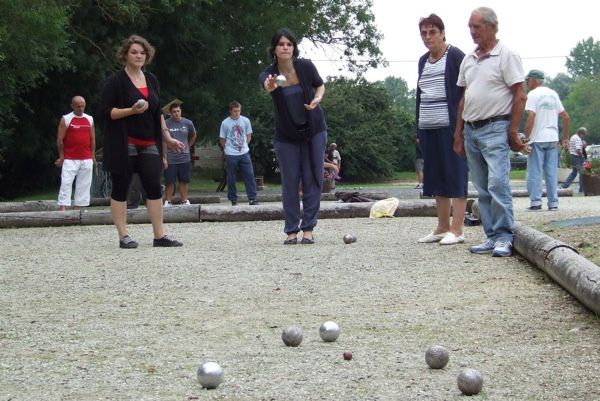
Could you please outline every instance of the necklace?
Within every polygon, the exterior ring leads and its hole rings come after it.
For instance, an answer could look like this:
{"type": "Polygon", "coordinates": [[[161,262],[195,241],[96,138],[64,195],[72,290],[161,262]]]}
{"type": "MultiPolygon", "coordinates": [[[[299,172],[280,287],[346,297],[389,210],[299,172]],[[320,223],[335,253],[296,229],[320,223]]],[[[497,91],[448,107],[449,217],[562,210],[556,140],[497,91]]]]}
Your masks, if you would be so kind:
{"type": "Polygon", "coordinates": [[[137,73],[134,74],[133,72],[128,70],[125,66],[125,70],[127,74],[136,85],[137,86],[141,85],[143,86],[145,82],[145,77],[142,71],[141,70],[137,73]]]}
{"type": "Polygon", "coordinates": [[[445,54],[449,46],[450,45],[445,45],[440,55],[438,56],[434,56],[430,53],[428,60],[429,62],[433,64],[440,60],[445,54]]]}

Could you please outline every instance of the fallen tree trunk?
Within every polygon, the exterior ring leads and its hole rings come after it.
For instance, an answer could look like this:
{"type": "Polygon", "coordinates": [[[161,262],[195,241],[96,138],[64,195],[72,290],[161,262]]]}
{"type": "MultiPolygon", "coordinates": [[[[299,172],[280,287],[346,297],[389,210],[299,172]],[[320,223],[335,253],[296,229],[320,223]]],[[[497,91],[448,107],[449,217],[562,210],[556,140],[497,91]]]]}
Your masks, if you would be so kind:
{"type": "MultiPolygon", "coordinates": [[[[163,209],[163,222],[168,223],[200,222],[201,205],[194,205],[178,206],[178,205],[163,209]]],[[[105,225],[112,224],[112,218],[110,210],[82,210],[80,225],[105,225]]],[[[131,209],[127,211],[127,221],[131,224],[149,224],[150,220],[146,208],[141,208],[137,209],[131,209]]]]}
{"type": "Polygon", "coordinates": [[[537,267],[545,272],[555,281],[584,305],[596,313],[600,313],[600,268],[596,265],[578,254],[573,248],[547,235],[524,225],[518,225],[515,229],[514,248],[522,255],[537,267]]]}
{"type": "Polygon", "coordinates": [[[53,211],[31,212],[17,212],[0,214],[0,228],[23,227],[44,227],[65,226],[76,225],[80,224],[80,211],[76,210],[70,211],[53,211]]]}

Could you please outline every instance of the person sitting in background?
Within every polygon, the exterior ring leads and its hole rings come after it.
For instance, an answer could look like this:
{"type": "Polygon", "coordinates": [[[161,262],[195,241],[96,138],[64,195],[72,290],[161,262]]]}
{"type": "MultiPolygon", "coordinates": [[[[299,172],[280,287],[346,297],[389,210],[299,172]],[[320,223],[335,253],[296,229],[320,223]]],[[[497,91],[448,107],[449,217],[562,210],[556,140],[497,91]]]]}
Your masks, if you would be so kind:
{"type": "Polygon", "coordinates": [[[424,162],[421,147],[420,148],[418,134],[415,139],[415,170],[417,175],[418,183],[415,187],[415,189],[423,189],[423,178],[424,162]]]}

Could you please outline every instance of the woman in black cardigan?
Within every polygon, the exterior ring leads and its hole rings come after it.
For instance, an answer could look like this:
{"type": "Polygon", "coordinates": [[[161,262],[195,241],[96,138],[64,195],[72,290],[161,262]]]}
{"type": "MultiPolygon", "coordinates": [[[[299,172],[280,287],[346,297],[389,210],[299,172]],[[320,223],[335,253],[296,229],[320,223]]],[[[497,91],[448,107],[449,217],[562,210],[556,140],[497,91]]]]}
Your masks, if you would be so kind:
{"type": "Polygon", "coordinates": [[[320,104],[325,92],[325,86],[315,66],[310,60],[298,58],[299,53],[295,36],[288,29],[280,29],[273,36],[269,53],[274,62],[259,75],[260,84],[272,95],[275,112],[275,132],[273,143],[278,159],[282,184],[282,198],[285,222],[284,231],[287,235],[284,245],[292,245],[298,243],[297,232],[303,231],[301,244],[314,244],[313,230],[317,223],[317,216],[319,211],[324,169],[324,157],[327,140],[327,129],[324,114],[320,104]],[[299,186],[301,182],[303,193],[303,215],[300,214],[299,186]],[[285,82],[277,81],[277,76],[285,76],[285,82]]]}
{"type": "Polygon", "coordinates": [[[102,91],[98,113],[105,123],[104,136],[103,163],[112,176],[111,211],[113,221],[117,229],[120,248],[135,248],[139,245],[127,232],[127,192],[133,173],[138,173],[147,196],[147,210],[152,224],[154,237],[153,246],[158,247],[182,246],[182,243],[165,235],[163,221],[162,194],[160,182],[165,152],[162,148],[165,144],[176,149],[183,149],[183,144],[171,138],[160,109],[159,92],[159,82],[153,74],[143,71],[142,67],[151,62],[155,51],[145,38],[133,35],[124,41],[117,53],[118,61],[125,67],[110,76],[106,82],[102,91]]]}

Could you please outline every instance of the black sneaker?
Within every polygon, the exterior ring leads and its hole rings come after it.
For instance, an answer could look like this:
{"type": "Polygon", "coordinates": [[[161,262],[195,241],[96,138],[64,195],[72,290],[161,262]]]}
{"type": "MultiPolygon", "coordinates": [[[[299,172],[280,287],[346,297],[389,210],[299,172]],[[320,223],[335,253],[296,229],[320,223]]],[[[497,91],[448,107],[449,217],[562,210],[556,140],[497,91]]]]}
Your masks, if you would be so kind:
{"type": "Polygon", "coordinates": [[[231,205],[234,206],[236,206],[237,205],[237,201],[231,201],[231,205]]]}
{"type": "Polygon", "coordinates": [[[250,200],[249,203],[249,205],[259,205],[259,202],[256,200],[250,200]]]}
{"type": "Polygon", "coordinates": [[[548,210],[551,211],[558,211],[558,206],[551,206],[553,207],[548,207],[548,210]]]}
{"type": "Polygon", "coordinates": [[[153,247],[179,247],[183,246],[183,243],[169,237],[169,236],[165,235],[165,236],[159,239],[154,239],[153,242],[153,247]]]}
{"type": "Polygon", "coordinates": [[[526,209],[528,211],[539,211],[543,208],[542,207],[541,205],[537,205],[535,206],[531,206],[526,209]]]}
{"type": "Polygon", "coordinates": [[[119,247],[125,249],[133,249],[138,247],[138,243],[131,237],[129,235],[125,235],[119,242],[119,247]]]}

